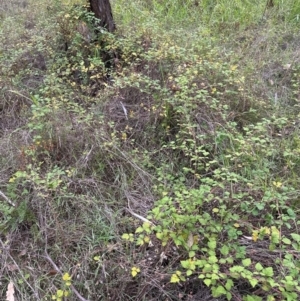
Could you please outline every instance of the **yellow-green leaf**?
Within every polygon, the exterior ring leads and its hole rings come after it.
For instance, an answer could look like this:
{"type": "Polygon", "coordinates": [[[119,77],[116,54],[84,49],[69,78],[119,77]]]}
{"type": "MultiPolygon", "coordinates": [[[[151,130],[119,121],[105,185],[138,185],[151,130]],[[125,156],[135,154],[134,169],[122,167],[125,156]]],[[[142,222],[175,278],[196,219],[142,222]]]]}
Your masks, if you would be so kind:
{"type": "Polygon", "coordinates": [[[179,283],[180,281],[180,279],[177,274],[172,274],[170,282],[173,283],[179,283]]]}
{"type": "Polygon", "coordinates": [[[122,236],[122,239],[127,240],[129,240],[129,236],[130,237],[128,233],[124,233],[122,236]]]}
{"type": "Polygon", "coordinates": [[[244,267],[247,267],[251,265],[251,259],[249,258],[245,258],[247,259],[242,260],[242,263],[244,267]]]}
{"type": "Polygon", "coordinates": [[[70,277],[69,273],[65,273],[62,278],[64,281],[70,281],[71,279],[71,275],[70,277]]]}
{"type": "Polygon", "coordinates": [[[187,270],[186,275],[188,276],[192,275],[193,271],[191,270],[187,270]]]}
{"type": "Polygon", "coordinates": [[[135,232],[136,233],[142,233],[144,231],[143,227],[138,227],[135,232]]]}
{"type": "Polygon", "coordinates": [[[252,233],[252,238],[254,242],[256,242],[258,238],[258,231],[256,230],[255,229],[252,233]]]}
{"type": "Polygon", "coordinates": [[[209,287],[211,284],[211,279],[205,279],[204,282],[206,285],[207,286],[209,287]]]}
{"type": "Polygon", "coordinates": [[[140,271],[141,270],[137,267],[132,267],[131,271],[132,277],[136,277],[136,276],[140,271]]]}

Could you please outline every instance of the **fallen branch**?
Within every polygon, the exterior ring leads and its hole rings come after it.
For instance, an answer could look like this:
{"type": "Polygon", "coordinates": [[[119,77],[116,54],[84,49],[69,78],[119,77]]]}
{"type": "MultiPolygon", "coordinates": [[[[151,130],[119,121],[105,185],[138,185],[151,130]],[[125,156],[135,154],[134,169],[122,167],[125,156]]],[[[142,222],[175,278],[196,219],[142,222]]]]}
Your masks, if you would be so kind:
{"type": "Polygon", "coordinates": [[[127,211],[137,218],[144,222],[146,222],[152,225],[156,225],[154,223],[147,219],[136,213],[131,209],[130,202],[130,197],[126,191],[125,193],[128,203],[128,208],[126,208],[127,211]]]}
{"type": "Polygon", "coordinates": [[[2,196],[11,206],[15,207],[15,203],[13,202],[0,190],[0,196],[2,196]]]}

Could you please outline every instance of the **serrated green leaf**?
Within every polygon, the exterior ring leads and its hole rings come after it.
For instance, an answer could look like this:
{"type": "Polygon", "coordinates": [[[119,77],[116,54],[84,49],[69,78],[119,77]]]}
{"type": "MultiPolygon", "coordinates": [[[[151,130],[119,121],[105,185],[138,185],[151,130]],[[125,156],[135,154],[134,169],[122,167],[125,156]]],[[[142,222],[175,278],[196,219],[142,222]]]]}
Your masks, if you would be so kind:
{"type": "Polygon", "coordinates": [[[220,258],[222,259],[219,259],[219,262],[220,264],[224,264],[228,261],[224,258],[220,258]]]}
{"type": "Polygon", "coordinates": [[[257,209],[261,210],[264,209],[265,205],[264,203],[257,203],[255,204],[257,208],[257,209]]]}
{"type": "Polygon", "coordinates": [[[168,240],[163,240],[162,242],[162,246],[166,246],[168,242],[166,241],[168,240]]]}
{"type": "Polygon", "coordinates": [[[268,267],[264,269],[263,269],[262,273],[266,276],[271,277],[274,275],[273,268],[272,267],[268,267]]]}
{"type": "Polygon", "coordinates": [[[231,300],[232,298],[232,294],[229,292],[227,292],[226,295],[227,300],[231,300]]]}
{"type": "Polygon", "coordinates": [[[204,281],[205,285],[209,287],[211,284],[211,279],[205,279],[204,281]]]}
{"type": "Polygon", "coordinates": [[[273,287],[277,286],[277,284],[273,278],[269,278],[268,280],[268,284],[272,287],[273,287]]]}
{"type": "Polygon", "coordinates": [[[248,279],[250,283],[253,288],[257,285],[258,281],[258,280],[254,278],[249,278],[251,279],[248,279]]]}
{"type": "Polygon", "coordinates": [[[206,264],[206,260],[196,260],[195,263],[195,265],[199,266],[201,268],[202,267],[206,264]]]}
{"type": "Polygon", "coordinates": [[[136,244],[141,246],[144,245],[144,239],[141,237],[139,237],[136,242],[136,244]]]}
{"type": "Polygon", "coordinates": [[[191,247],[191,251],[192,250],[194,251],[199,250],[199,246],[195,244],[191,247]]]}
{"type": "Polygon", "coordinates": [[[163,239],[163,233],[161,232],[157,232],[156,235],[157,238],[161,240],[163,239]]]}
{"type": "Polygon", "coordinates": [[[268,295],[267,297],[267,301],[275,301],[276,300],[274,296],[272,295],[268,295]]]}
{"type": "Polygon", "coordinates": [[[210,263],[214,263],[218,262],[218,260],[216,256],[211,256],[208,258],[208,262],[210,263]]]}
{"type": "Polygon", "coordinates": [[[147,230],[148,229],[152,226],[151,225],[149,222],[144,222],[142,228],[143,226],[143,229],[147,230]]]}
{"type": "Polygon", "coordinates": [[[229,247],[225,245],[224,244],[220,250],[221,254],[225,256],[228,255],[229,251],[229,247]]]}
{"type": "Polygon", "coordinates": [[[212,293],[213,297],[218,297],[222,295],[226,295],[227,292],[226,291],[224,287],[220,285],[215,288],[214,286],[212,289],[212,293]]]}
{"type": "Polygon", "coordinates": [[[179,283],[180,281],[180,279],[177,274],[173,274],[171,277],[170,282],[173,283],[179,283]]]}
{"type": "Polygon", "coordinates": [[[129,240],[129,236],[130,237],[128,233],[124,233],[122,236],[122,239],[127,240],[129,240]]]}
{"type": "Polygon", "coordinates": [[[270,243],[269,248],[270,251],[274,251],[276,249],[276,245],[274,243],[270,243]]]}
{"type": "Polygon", "coordinates": [[[230,291],[234,284],[232,280],[233,279],[229,279],[226,281],[225,288],[229,291],[230,291]]]}
{"type": "Polygon", "coordinates": [[[191,270],[187,270],[186,275],[189,276],[193,274],[193,271],[191,270]]]}
{"type": "Polygon", "coordinates": [[[213,264],[212,266],[212,270],[214,273],[218,273],[219,271],[219,265],[217,264],[213,264]]]}
{"type": "Polygon", "coordinates": [[[142,233],[144,231],[143,227],[138,227],[135,232],[136,233],[142,233]]]}
{"type": "Polygon", "coordinates": [[[289,216],[293,219],[296,217],[295,211],[291,208],[288,208],[287,212],[289,216]]]}
{"type": "Polygon", "coordinates": [[[247,267],[251,265],[251,259],[249,258],[245,258],[247,259],[242,260],[242,263],[244,267],[247,267]]]}
{"type": "Polygon", "coordinates": [[[279,243],[280,237],[280,231],[274,226],[271,227],[272,232],[271,235],[271,239],[272,243],[277,244],[279,243]]]}
{"type": "Polygon", "coordinates": [[[244,267],[240,266],[234,266],[230,268],[230,272],[233,272],[236,273],[234,272],[238,273],[242,272],[246,269],[244,267]]]}
{"type": "Polygon", "coordinates": [[[234,263],[234,261],[233,257],[229,257],[226,259],[227,263],[232,264],[234,263]]]}
{"type": "Polygon", "coordinates": [[[259,271],[263,270],[263,266],[259,263],[258,262],[255,266],[255,268],[258,272],[259,271]]]}
{"type": "Polygon", "coordinates": [[[207,244],[210,249],[215,249],[217,245],[217,244],[215,240],[210,240],[207,244]]]}
{"type": "Polygon", "coordinates": [[[151,242],[150,241],[150,237],[149,236],[145,236],[144,238],[144,242],[147,243],[151,242]]]}
{"type": "Polygon", "coordinates": [[[188,269],[189,269],[190,265],[190,264],[189,260],[184,260],[186,261],[181,261],[181,264],[183,268],[188,269]]]}

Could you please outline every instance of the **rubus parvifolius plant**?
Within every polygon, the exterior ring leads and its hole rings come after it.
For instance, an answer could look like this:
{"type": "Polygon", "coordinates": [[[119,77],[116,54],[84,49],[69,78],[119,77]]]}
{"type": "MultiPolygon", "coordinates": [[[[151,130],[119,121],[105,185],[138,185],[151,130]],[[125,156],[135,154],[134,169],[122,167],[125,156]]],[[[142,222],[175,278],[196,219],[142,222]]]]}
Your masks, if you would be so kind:
{"type": "Polygon", "coordinates": [[[227,132],[223,129],[217,132],[215,143],[210,149],[215,151],[215,158],[210,158],[209,148],[200,152],[195,147],[194,140],[188,144],[179,139],[169,144],[174,149],[184,150],[193,158],[201,157],[196,170],[194,165],[181,166],[181,171],[174,175],[167,172],[169,168],[166,164],[157,169],[159,181],[155,188],[160,197],[147,217],[149,221],[137,228],[135,234],[125,234],[123,238],[130,241],[135,241],[138,246],[152,244],[155,236],[159,241],[162,248],[171,244],[177,248],[185,259],[181,260],[180,264],[170,277],[172,283],[184,282],[189,277],[196,275],[211,289],[212,295],[216,298],[223,295],[230,301],[236,293],[234,285],[238,282],[249,286],[248,294],[243,296],[243,300],[275,300],[297,300],[300,290],[298,273],[299,269],[299,261],[290,254],[299,251],[299,237],[295,210],[298,196],[292,182],[284,184],[284,179],[279,179],[272,176],[288,164],[291,175],[298,166],[294,156],[297,151],[297,144],[293,138],[289,144],[278,144],[279,140],[270,134],[270,128],[279,132],[283,131],[290,123],[284,118],[272,118],[245,128],[246,134],[233,136],[233,129],[227,132]],[[262,253],[268,254],[268,260],[258,255],[262,253]],[[211,176],[203,176],[203,171],[211,176]],[[257,294],[261,289],[265,294],[257,294]],[[265,219],[257,218],[263,214],[265,219]],[[292,233],[285,229],[294,229],[292,233]],[[279,251],[283,257],[277,256],[279,251]]]}
{"type": "MultiPolygon", "coordinates": [[[[300,245],[300,235],[294,232],[289,238],[280,234],[280,227],[274,226],[257,228],[243,219],[245,213],[236,211],[229,203],[233,201],[225,187],[213,179],[204,179],[198,188],[187,188],[182,181],[174,179],[170,176],[170,187],[160,187],[162,198],[158,200],[148,216],[149,221],[136,229],[136,235],[124,234],[123,238],[130,241],[134,239],[137,245],[151,244],[154,235],[161,242],[162,247],[172,244],[187,258],[180,261],[178,268],[169,278],[172,283],[184,282],[189,276],[196,275],[211,289],[212,295],[216,298],[225,294],[230,301],[235,293],[234,289],[236,281],[248,283],[250,287],[250,293],[242,300],[264,300],[254,293],[260,288],[266,292],[267,300],[296,300],[300,290],[298,273],[299,265],[298,259],[291,258],[291,252],[298,252],[300,245]],[[257,252],[265,252],[270,254],[270,260],[265,261],[263,257],[257,256],[257,252]],[[286,272],[283,273],[278,272],[278,265],[286,272]],[[276,255],[280,251],[283,255],[281,260],[276,255]],[[221,190],[223,197],[219,197],[221,190]]],[[[243,196],[234,195],[234,201],[243,201],[243,196]]]]}

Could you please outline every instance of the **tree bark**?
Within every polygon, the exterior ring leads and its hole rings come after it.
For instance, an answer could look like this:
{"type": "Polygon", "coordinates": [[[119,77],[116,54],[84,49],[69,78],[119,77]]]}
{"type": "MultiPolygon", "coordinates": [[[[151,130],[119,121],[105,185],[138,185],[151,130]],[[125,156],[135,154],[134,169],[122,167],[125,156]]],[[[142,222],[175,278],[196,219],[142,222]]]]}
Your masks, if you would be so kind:
{"type": "Polygon", "coordinates": [[[109,0],[89,0],[90,6],[91,11],[94,13],[96,18],[99,19],[99,24],[96,24],[107,29],[111,33],[115,31],[116,27],[113,18],[111,7],[109,0]]]}
{"type": "Polygon", "coordinates": [[[274,1],[272,0],[268,0],[266,6],[268,7],[266,8],[270,8],[274,7],[274,1]]]}

